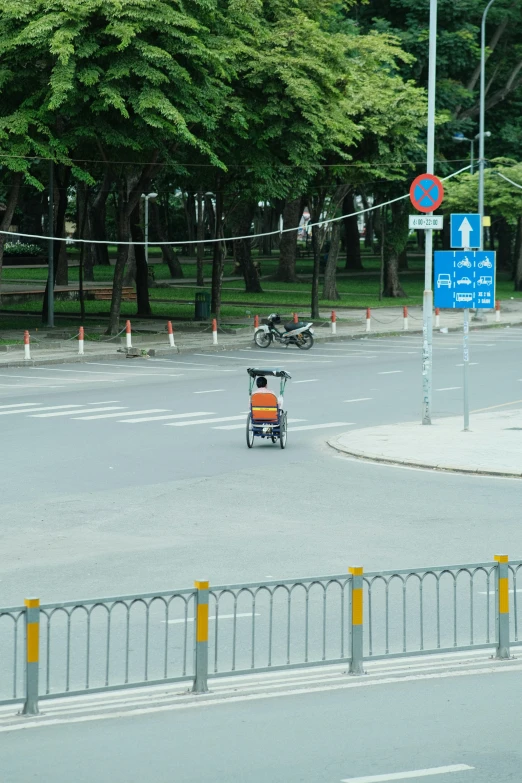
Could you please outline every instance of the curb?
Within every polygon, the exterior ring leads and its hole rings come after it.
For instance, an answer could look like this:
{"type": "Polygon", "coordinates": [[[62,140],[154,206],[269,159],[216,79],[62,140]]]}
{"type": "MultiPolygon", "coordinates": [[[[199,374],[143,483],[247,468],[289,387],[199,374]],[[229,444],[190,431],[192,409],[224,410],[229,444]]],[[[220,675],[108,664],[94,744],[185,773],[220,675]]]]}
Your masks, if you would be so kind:
{"type": "MultiPolygon", "coordinates": [[[[140,344],[139,348],[148,351],[148,356],[165,356],[175,354],[185,354],[200,351],[211,353],[236,350],[237,348],[252,345],[254,350],[262,350],[253,345],[253,334],[236,343],[223,342],[215,346],[211,344],[202,346],[196,345],[171,348],[167,345],[160,346],[140,344]]],[[[0,369],[31,366],[35,367],[54,364],[82,363],[94,360],[107,359],[126,359],[126,355],[115,350],[114,353],[90,354],[67,356],[55,358],[40,358],[28,360],[17,360],[5,362],[0,361],[0,369]]],[[[369,333],[364,332],[348,335],[314,334],[315,342],[340,342],[359,341],[364,339],[394,337],[405,335],[422,335],[422,328],[381,332],[373,331],[369,333]]],[[[476,324],[471,326],[471,331],[476,331],[510,326],[511,327],[522,326],[522,320],[509,323],[476,324]]],[[[460,332],[460,327],[446,327],[449,332],[460,332]]],[[[36,350],[50,350],[46,348],[36,350]]],[[[117,343],[113,343],[116,349],[117,343]]]]}
{"type": "Polygon", "coordinates": [[[473,475],[497,477],[522,478],[522,473],[455,467],[448,465],[436,465],[405,459],[394,459],[370,454],[357,450],[351,450],[342,445],[337,442],[343,435],[341,435],[334,439],[326,441],[327,445],[334,450],[360,460],[373,462],[379,464],[417,468],[439,472],[453,473],[465,475],[473,475]]]}

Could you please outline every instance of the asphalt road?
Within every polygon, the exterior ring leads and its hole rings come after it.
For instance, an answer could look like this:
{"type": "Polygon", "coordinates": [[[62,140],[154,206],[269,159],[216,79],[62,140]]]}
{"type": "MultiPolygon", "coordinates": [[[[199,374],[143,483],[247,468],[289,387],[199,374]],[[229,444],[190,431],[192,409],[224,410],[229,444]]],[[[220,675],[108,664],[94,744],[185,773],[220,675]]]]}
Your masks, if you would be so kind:
{"type": "Polygon", "coordinates": [[[90,713],[74,717],[63,707],[55,713],[55,725],[39,726],[33,721],[27,730],[7,728],[0,744],[0,762],[3,783],[42,781],[86,783],[142,783],[145,779],[158,783],[211,781],[217,783],[376,783],[380,781],[409,779],[421,783],[426,777],[444,783],[482,783],[519,781],[522,758],[519,740],[522,724],[519,707],[520,664],[512,670],[442,677],[422,674],[404,681],[393,677],[382,683],[354,681],[347,677],[341,687],[314,684],[294,695],[269,693],[202,703],[194,709],[171,703],[155,710],[145,702],[137,714],[103,720],[90,713]]]}
{"type": "MultiPolygon", "coordinates": [[[[0,371],[0,407],[0,420],[3,454],[0,488],[4,553],[0,566],[1,605],[18,604],[30,593],[47,601],[186,587],[196,579],[208,577],[213,584],[343,572],[350,565],[364,565],[366,570],[488,560],[497,552],[522,555],[518,481],[416,471],[362,463],[342,457],[326,446],[326,437],[350,428],[419,418],[421,397],[420,342],[418,335],[315,345],[311,352],[277,349],[183,355],[161,360],[135,360],[4,370],[0,371]],[[246,367],[258,364],[283,366],[293,374],[284,400],[291,420],[287,450],[262,442],[247,451],[243,424],[248,404],[246,367]]],[[[522,342],[522,329],[500,329],[472,333],[471,410],[517,401],[521,395],[519,359],[522,342]]],[[[460,335],[435,335],[434,415],[457,414],[462,408],[460,335]]]]}

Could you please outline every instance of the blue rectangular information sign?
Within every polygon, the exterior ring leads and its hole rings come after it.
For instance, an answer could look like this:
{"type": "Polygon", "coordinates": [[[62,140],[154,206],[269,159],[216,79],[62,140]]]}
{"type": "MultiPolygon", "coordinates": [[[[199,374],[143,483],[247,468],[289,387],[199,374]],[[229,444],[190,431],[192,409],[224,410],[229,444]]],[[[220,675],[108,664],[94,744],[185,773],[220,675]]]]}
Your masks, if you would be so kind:
{"type": "Polygon", "coordinates": [[[435,251],[434,256],[434,301],[435,307],[446,309],[493,309],[495,302],[495,252],[489,251],[435,251]]]}

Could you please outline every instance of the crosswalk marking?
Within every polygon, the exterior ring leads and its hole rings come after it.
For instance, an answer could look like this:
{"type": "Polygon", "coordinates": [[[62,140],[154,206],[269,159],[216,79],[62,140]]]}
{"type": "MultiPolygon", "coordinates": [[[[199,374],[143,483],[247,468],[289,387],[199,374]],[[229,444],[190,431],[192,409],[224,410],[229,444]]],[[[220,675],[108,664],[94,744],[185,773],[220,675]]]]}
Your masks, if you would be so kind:
{"type": "MultiPolygon", "coordinates": [[[[214,427],[211,429],[220,430],[236,430],[245,428],[246,420],[244,420],[242,424],[220,426],[214,427]]],[[[306,421],[305,419],[287,419],[288,423],[301,422],[306,421]]],[[[244,414],[243,416],[242,418],[244,418],[244,414]]]]}
{"type": "Polygon", "coordinates": [[[22,408],[27,407],[33,406],[37,406],[41,403],[37,403],[33,402],[31,403],[21,403],[4,405],[0,405],[0,409],[22,408]]]}
{"type": "MultiPolygon", "coordinates": [[[[130,416],[165,412],[169,409],[150,409],[146,410],[128,411],[116,413],[105,413],[100,415],[96,415],[78,416],[80,417],[72,416],[76,420],[91,420],[113,418],[113,417],[130,416]]],[[[104,410],[103,408],[98,410],[104,410]]]]}
{"type": "MultiPolygon", "coordinates": [[[[67,405],[49,406],[34,408],[31,409],[31,413],[38,411],[45,411],[61,409],[65,409],[82,408],[83,406],[79,404],[71,404],[67,405]]],[[[30,412],[24,409],[22,410],[18,410],[0,411],[0,416],[19,414],[27,414],[30,412]]]]}
{"type": "MultiPolygon", "coordinates": [[[[35,418],[45,418],[63,416],[70,416],[71,412],[69,411],[58,411],[60,412],[45,413],[33,414],[31,411],[30,417],[35,418]]],[[[125,410],[125,406],[110,406],[112,407],[99,408],[96,410],[100,411],[104,411],[125,410]]],[[[74,411],[74,413],[90,413],[92,410],[92,408],[84,408],[80,410],[74,411]]]]}
{"type": "Polygon", "coordinates": [[[311,425],[307,425],[296,427],[291,428],[290,432],[302,431],[319,429],[328,428],[332,428],[344,426],[351,426],[355,423],[345,422],[332,422],[328,423],[311,425]]]}
{"type": "Polygon", "coordinates": [[[211,416],[215,414],[212,412],[192,412],[194,413],[172,414],[173,415],[158,416],[130,419],[124,419],[119,423],[136,423],[152,421],[157,421],[169,419],[188,418],[196,416],[211,416]]]}
{"type": "Polygon", "coordinates": [[[195,425],[208,424],[217,422],[230,421],[245,420],[246,425],[245,414],[242,414],[237,416],[222,417],[210,419],[198,419],[193,421],[189,421],[170,423],[164,426],[174,426],[178,427],[195,425]]]}

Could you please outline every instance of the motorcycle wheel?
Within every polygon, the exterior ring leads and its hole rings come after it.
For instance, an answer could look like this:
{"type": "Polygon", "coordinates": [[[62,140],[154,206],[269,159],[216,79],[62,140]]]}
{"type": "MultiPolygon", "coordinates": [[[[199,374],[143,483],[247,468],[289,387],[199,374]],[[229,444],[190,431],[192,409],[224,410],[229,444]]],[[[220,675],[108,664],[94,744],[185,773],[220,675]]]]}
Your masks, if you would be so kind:
{"type": "Polygon", "coordinates": [[[272,341],[272,337],[271,333],[259,330],[255,333],[254,340],[257,346],[261,348],[268,348],[272,341]]]}
{"type": "Polygon", "coordinates": [[[306,331],[296,337],[296,342],[299,349],[305,350],[309,350],[313,346],[314,340],[313,335],[308,331],[306,331]]]}

